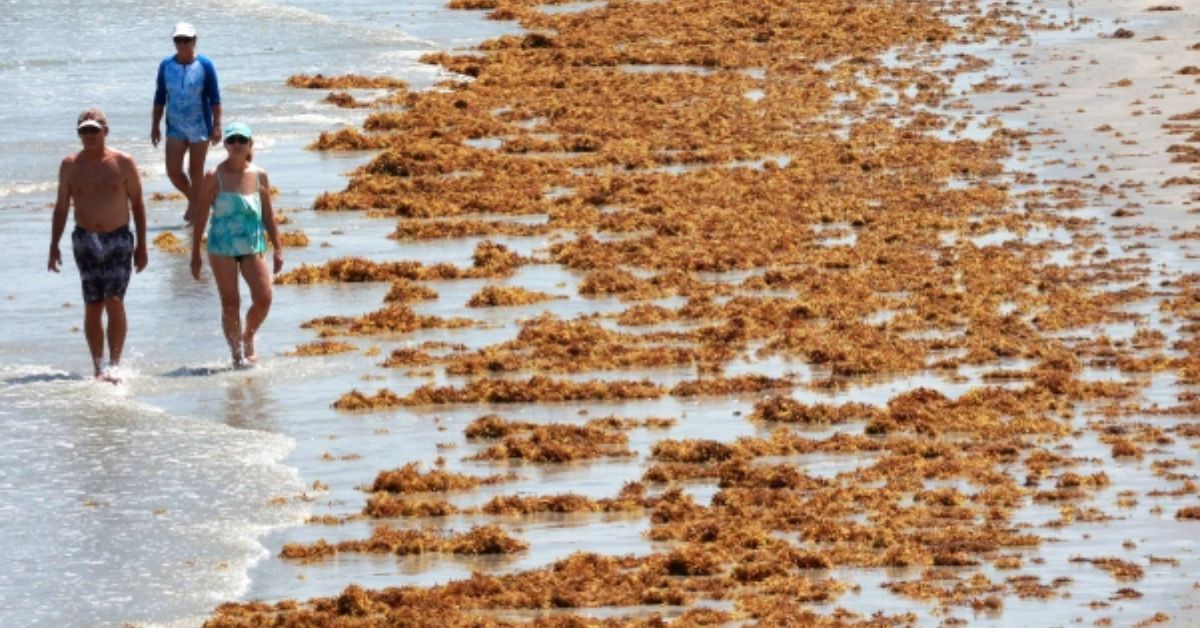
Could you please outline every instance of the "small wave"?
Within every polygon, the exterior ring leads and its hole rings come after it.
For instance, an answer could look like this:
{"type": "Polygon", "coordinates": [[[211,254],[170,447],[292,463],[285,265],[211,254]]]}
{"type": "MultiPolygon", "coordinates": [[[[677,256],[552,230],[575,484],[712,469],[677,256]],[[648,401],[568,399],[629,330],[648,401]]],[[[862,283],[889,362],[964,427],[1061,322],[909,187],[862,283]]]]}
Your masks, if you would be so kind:
{"type": "Polygon", "coordinates": [[[222,11],[230,11],[244,13],[256,18],[266,18],[274,22],[291,21],[322,25],[337,26],[342,34],[347,28],[361,31],[367,37],[356,37],[356,39],[368,39],[374,42],[401,43],[415,43],[423,45],[433,45],[431,42],[404,32],[398,28],[378,28],[359,24],[340,22],[331,16],[311,10],[264,0],[243,0],[242,2],[222,5],[222,11]]]}
{"type": "Polygon", "coordinates": [[[0,185],[0,198],[12,195],[19,195],[32,194],[49,191],[56,189],[57,181],[42,181],[40,182],[31,182],[0,185]]]}
{"type": "Polygon", "coordinates": [[[15,503],[22,512],[7,523],[17,530],[33,530],[38,517],[28,505],[43,498],[59,519],[42,533],[45,542],[15,548],[19,559],[41,552],[30,583],[20,589],[34,595],[50,573],[60,574],[55,588],[41,602],[16,607],[54,626],[126,621],[133,606],[147,613],[140,623],[176,622],[208,610],[217,601],[239,597],[250,587],[249,570],[269,554],[261,539],[273,529],[302,522],[309,508],[302,500],[274,503],[277,497],[297,494],[305,486],[296,470],[283,462],[296,443],[285,435],[238,427],[199,416],[175,413],[133,397],[160,376],[126,369],[129,386],[111,386],[44,364],[0,364],[0,397],[9,411],[6,456],[0,456],[5,466],[21,459],[24,470],[13,471],[29,495],[15,503]],[[131,579],[103,564],[109,562],[152,577],[131,579]],[[125,541],[113,541],[111,521],[120,520],[120,535],[125,541]],[[85,488],[64,499],[60,485],[85,488]],[[81,604],[63,606],[53,604],[69,598],[81,604]],[[81,561],[84,555],[101,558],[99,562],[81,561]],[[82,513],[76,502],[88,499],[82,513]],[[156,600],[153,610],[144,602],[156,600]]]}
{"type": "Polygon", "coordinates": [[[280,123],[300,123],[324,126],[346,124],[349,117],[339,117],[314,113],[305,113],[303,114],[277,115],[270,115],[265,118],[266,121],[273,124],[280,123]]]}

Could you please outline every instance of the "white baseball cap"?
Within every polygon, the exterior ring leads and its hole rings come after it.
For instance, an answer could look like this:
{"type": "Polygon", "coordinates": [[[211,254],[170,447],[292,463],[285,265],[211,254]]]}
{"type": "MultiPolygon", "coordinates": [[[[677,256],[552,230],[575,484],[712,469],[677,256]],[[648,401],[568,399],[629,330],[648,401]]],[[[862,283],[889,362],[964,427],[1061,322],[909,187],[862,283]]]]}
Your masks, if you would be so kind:
{"type": "Polygon", "coordinates": [[[196,28],[191,23],[185,22],[179,22],[174,27],[172,37],[188,37],[193,38],[197,36],[196,28]]]}
{"type": "Polygon", "coordinates": [[[107,119],[104,113],[99,109],[94,107],[86,109],[80,113],[77,119],[77,129],[82,129],[88,127],[94,127],[99,129],[103,129],[107,127],[107,119]]]}

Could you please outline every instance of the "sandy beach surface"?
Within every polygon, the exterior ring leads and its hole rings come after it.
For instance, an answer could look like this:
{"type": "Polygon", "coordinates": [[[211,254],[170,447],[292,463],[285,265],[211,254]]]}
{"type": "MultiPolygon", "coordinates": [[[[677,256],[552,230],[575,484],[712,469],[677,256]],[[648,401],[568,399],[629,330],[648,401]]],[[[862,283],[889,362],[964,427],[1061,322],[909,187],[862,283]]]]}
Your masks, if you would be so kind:
{"type": "MultiPolygon", "coordinates": [[[[217,342],[215,293],[187,277],[186,256],[155,249],[156,272],[132,287],[145,296],[131,303],[132,379],[112,392],[80,379],[72,355],[49,350],[79,312],[56,312],[46,332],[39,311],[61,308],[70,281],[3,292],[17,337],[2,344],[8,443],[35,461],[29,472],[0,474],[11,549],[23,567],[1,574],[0,623],[222,625],[280,619],[404,623],[403,606],[429,622],[647,622],[657,617],[683,625],[1200,625],[1195,342],[1196,211],[1200,211],[1200,83],[1200,5],[1080,1],[946,5],[941,17],[959,29],[992,10],[1022,29],[881,50],[878,63],[839,59],[819,61],[830,91],[821,127],[795,127],[842,139],[862,163],[879,146],[880,198],[900,201],[908,184],[979,207],[942,223],[915,215],[911,232],[861,189],[845,189],[846,205],[815,206],[763,184],[762,196],[805,215],[801,250],[776,253],[822,263],[691,265],[688,282],[653,284],[690,257],[671,242],[712,226],[654,219],[673,212],[578,199],[586,194],[627,201],[639,185],[655,191],[691,176],[696,188],[775,182],[809,159],[790,138],[779,152],[699,145],[641,165],[562,146],[600,131],[521,115],[546,103],[514,102],[507,128],[522,128],[526,150],[483,126],[509,114],[466,101],[445,135],[478,152],[575,161],[569,173],[487,171],[512,184],[514,201],[481,185],[481,209],[510,203],[514,211],[403,212],[394,197],[375,212],[310,210],[310,206],[360,200],[341,173],[378,159],[375,151],[302,151],[320,132],[357,128],[374,114],[422,111],[422,102],[454,98],[449,69],[390,72],[410,84],[396,102],[361,110],[318,105],[302,129],[281,125],[260,158],[285,197],[286,231],[303,231],[311,243],[287,251],[289,268],[328,269],[328,260],[416,261],[423,276],[398,281],[287,281],[280,285],[260,345],[267,359],[253,371],[229,370],[217,342]],[[648,383],[644,394],[525,401],[516,393],[460,402],[417,402],[438,389],[464,395],[479,377],[524,383],[536,374],[557,383],[648,383]],[[960,149],[943,169],[907,182],[898,167],[904,145],[881,130],[873,143],[854,125],[874,120],[920,128],[920,112],[943,119],[921,132],[960,149]],[[908,249],[948,263],[906,267],[868,293],[850,289],[889,246],[908,249]],[[526,305],[473,306],[488,286],[518,287],[551,297],[526,305]],[[951,85],[938,99],[897,77],[906,67],[942,75],[951,85]],[[636,289],[595,291],[606,259],[617,259],[636,289]],[[804,305],[814,313],[782,318],[738,303],[738,297],[804,305]],[[394,237],[398,222],[412,234],[439,222],[474,222],[442,237],[394,237]],[[495,482],[439,491],[433,470],[495,482]],[[612,603],[594,590],[619,586],[632,588],[637,603],[612,603]],[[342,353],[288,355],[320,341],[347,343],[342,353]],[[419,469],[389,491],[383,473],[411,463],[419,469]],[[989,171],[962,140],[1002,154],[989,171]],[[722,394],[687,394],[687,386],[736,381],[722,394]],[[500,343],[543,336],[516,359],[500,343]],[[39,538],[39,512],[69,522],[39,538]],[[812,286],[841,281],[836,308],[812,286]],[[554,182],[527,199],[521,176],[554,182]],[[949,293],[962,308],[950,314],[929,304],[949,293]],[[579,581],[533,580],[543,572],[581,575],[579,581]],[[705,171],[734,172],[734,181],[704,178],[705,171]],[[80,599],[82,611],[47,610],[80,599]],[[640,589],[619,578],[637,572],[640,589]]],[[[800,110],[821,90],[808,82],[788,92],[785,67],[717,69],[666,62],[625,67],[624,71],[703,79],[696,92],[800,110]]],[[[462,40],[415,44],[405,63],[485,37],[554,35],[468,11],[430,9],[428,24],[468,23],[462,40]]],[[[492,168],[489,158],[446,152],[420,159],[400,148],[388,177],[477,185],[455,167],[492,168]]],[[[15,250],[40,265],[45,197],[6,195],[3,222],[37,240],[15,250]]],[[[563,18],[611,10],[653,12],[656,3],[589,2],[528,9],[563,18]]],[[[152,205],[155,232],[182,235],[169,202],[152,205]]],[[[370,24],[372,7],[355,1],[339,8],[338,23],[370,24]]],[[[344,63],[276,70],[278,74],[355,71],[349,53],[344,63]]],[[[462,72],[476,54],[460,51],[442,62],[462,72]]],[[[310,104],[329,90],[286,90],[282,92],[310,104]]],[[[361,101],[387,98],[386,89],[349,89],[361,101]]],[[[664,87],[646,102],[670,103],[674,92],[664,87]]]]}

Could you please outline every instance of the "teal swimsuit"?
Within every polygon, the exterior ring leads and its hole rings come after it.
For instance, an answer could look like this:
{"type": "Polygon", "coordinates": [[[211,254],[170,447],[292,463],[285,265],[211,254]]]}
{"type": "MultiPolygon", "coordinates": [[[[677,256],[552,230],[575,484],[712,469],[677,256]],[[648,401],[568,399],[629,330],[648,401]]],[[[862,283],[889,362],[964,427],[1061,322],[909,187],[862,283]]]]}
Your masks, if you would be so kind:
{"type": "Polygon", "coordinates": [[[255,189],[253,193],[243,194],[224,190],[220,166],[214,172],[220,190],[212,205],[212,214],[208,232],[207,249],[210,254],[233,257],[239,260],[244,256],[261,254],[266,251],[265,227],[263,223],[259,185],[259,173],[257,169],[251,170],[255,176],[255,189]]]}

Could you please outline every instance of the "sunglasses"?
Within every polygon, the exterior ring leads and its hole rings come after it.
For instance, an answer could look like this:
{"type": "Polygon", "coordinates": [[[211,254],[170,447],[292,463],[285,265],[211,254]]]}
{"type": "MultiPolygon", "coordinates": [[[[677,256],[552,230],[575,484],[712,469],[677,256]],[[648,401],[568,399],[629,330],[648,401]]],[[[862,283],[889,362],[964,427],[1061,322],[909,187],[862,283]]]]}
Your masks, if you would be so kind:
{"type": "Polygon", "coordinates": [[[93,126],[85,126],[76,130],[79,135],[91,135],[95,134],[100,133],[101,129],[97,127],[93,126]]]}
{"type": "Polygon", "coordinates": [[[225,144],[233,144],[242,145],[250,143],[250,139],[244,136],[238,135],[233,135],[224,139],[225,144]]]}
{"type": "Polygon", "coordinates": [[[173,40],[175,44],[188,44],[194,42],[196,38],[190,37],[174,37],[173,40]]]}

